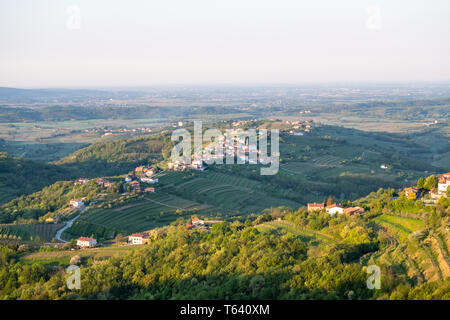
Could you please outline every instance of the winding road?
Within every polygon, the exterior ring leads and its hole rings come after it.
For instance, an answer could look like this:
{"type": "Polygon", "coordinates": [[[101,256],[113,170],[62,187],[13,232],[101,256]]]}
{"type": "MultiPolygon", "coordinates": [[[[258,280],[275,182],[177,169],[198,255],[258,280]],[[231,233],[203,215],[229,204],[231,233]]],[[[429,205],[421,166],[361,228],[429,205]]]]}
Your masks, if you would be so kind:
{"type": "Polygon", "coordinates": [[[68,221],[64,227],[58,230],[55,236],[55,239],[65,243],[69,242],[67,241],[66,241],[62,239],[61,238],[62,233],[67,229],[71,227],[75,221],[76,220],[80,217],[80,214],[77,215],[77,216],[68,221]]]}

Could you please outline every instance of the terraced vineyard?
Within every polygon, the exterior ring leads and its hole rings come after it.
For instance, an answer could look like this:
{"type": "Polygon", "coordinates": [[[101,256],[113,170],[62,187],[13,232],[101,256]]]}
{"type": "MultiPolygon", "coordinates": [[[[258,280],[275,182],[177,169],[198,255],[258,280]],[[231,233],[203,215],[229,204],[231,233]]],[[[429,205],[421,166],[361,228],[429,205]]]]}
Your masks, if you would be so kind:
{"type": "Polygon", "coordinates": [[[51,241],[55,234],[57,230],[63,226],[63,224],[20,224],[14,225],[8,224],[10,225],[0,225],[0,235],[4,236],[7,235],[13,235],[20,238],[25,241],[34,240],[38,237],[44,241],[51,241]]]}
{"type": "Polygon", "coordinates": [[[381,226],[387,229],[396,235],[400,240],[404,240],[413,232],[422,229],[424,225],[423,221],[417,219],[388,215],[384,214],[379,216],[372,220],[372,221],[381,226]]]}
{"type": "Polygon", "coordinates": [[[364,256],[360,260],[361,264],[366,265],[374,264],[394,268],[395,272],[405,275],[413,283],[422,283],[425,281],[433,281],[443,279],[450,276],[450,262],[448,248],[450,241],[447,230],[441,228],[433,230],[424,229],[424,225],[423,221],[416,219],[387,215],[384,214],[377,217],[372,220],[386,232],[388,236],[381,248],[378,252],[364,256]]]}
{"type": "Polygon", "coordinates": [[[228,175],[216,172],[198,173],[193,174],[188,172],[167,172],[159,178],[163,186],[162,191],[171,194],[181,195],[185,198],[195,201],[199,203],[214,207],[217,212],[221,212],[225,215],[245,215],[251,213],[259,212],[266,208],[281,206],[287,206],[296,208],[302,205],[293,201],[276,197],[263,192],[261,183],[234,175],[228,175]]]}

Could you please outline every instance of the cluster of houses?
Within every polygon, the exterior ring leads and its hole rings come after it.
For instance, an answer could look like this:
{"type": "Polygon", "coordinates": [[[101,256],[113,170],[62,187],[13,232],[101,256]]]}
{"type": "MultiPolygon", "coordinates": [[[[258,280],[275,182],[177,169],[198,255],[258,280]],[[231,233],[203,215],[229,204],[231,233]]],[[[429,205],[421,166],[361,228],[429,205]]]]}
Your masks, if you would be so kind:
{"type": "Polygon", "coordinates": [[[146,187],[142,190],[140,182],[147,184],[154,184],[159,182],[159,179],[153,176],[157,173],[156,169],[149,166],[139,166],[134,169],[134,174],[130,174],[125,177],[125,182],[130,185],[132,191],[139,192],[146,192],[155,193],[155,187],[146,187]]]}
{"type": "Polygon", "coordinates": [[[250,123],[258,121],[257,119],[254,119],[250,120],[241,120],[232,122],[232,126],[234,127],[238,127],[249,124],[250,123]]]}
{"type": "MultiPolygon", "coordinates": [[[[432,190],[430,194],[432,198],[436,199],[446,194],[447,188],[449,188],[450,186],[450,172],[441,175],[438,179],[438,186],[437,190],[432,190]]],[[[404,193],[407,199],[413,200],[417,200],[420,199],[424,191],[423,189],[415,187],[409,187],[404,189],[404,193]]]]}
{"type": "Polygon", "coordinates": [[[299,136],[303,136],[305,132],[308,133],[311,131],[314,125],[313,120],[300,120],[296,121],[286,121],[286,124],[290,125],[292,128],[288,131],[290,135],[299,136]]]}
{"type": "MultiPolygon", "coordinates": [[[[104,178],[99,178],[95,180],[98,185],[103,187],[108,188],[112,186],[114,184],[108,180],[104,178]]],[[[86,184],[91,180],[87,178],[79,178],[75,180],[75,184],[77,185],[81,185],[86,184]]]]}
{"type": "Polygon", "coordinates": [[[115,129],[109,128],[99,128],[85,129],[84,132],[87,133],[93,133],[102,134],[102,136],[108,136],[117,134],[132,133],[151,133],[153,129],[149,128],[141,127],[143,128],[132,128],[134,129],[122,128],[115,129]]]}
{"type": "Polygon", "coordinates": [[[272,159],[267,155],[259,155],[263,152],[257,148],[257,143],[250,143],[247,133],[241,129],[227,130],[226,135],[220,135],[217,140],[204,147],[200,154],[195,153],[191,156],[193,160],[189,163],[184,162],[184,160],[179,159],[174,162],[168,162],[168,170],[181,171],[191,169],[203,171],[207,169],[203,162],[212,163],[222,163],[225,159],[230,158],[234,159],[236,155],[238,163],[247,163],[251,164],[264,163],[270,163],[272,159]]]}
{"type": "Polygon", "coordinates": [[[337,214],[346,214],[351,216],[354,215],[360,215],[364,213],[364,208],[360,207],[350,207],[344,208],[342,205],[333,203],[335,204],[326,205],[323,203],[308,203],[308,212],[321,211],[325,210],[330,216],[333,216],[337,214]]]}
{"type": "MultiPolygon", "coordinates": [[[[308,203],[308,212],[320,211],[324,210],[331,216],[338,214],[356,215],[360,215],[364,213],[364,208],[360,207],[349,207],[345,208],[338,204],[334,204],[326,205],[323,203],[308,203]]],[[[450,172],[441,175],[438,180],[438,187],[436,196],[440,196],[445,195],[448,187],[450,187],[450,172]]],[[[408,187],[403,190],[406,198],[412,200],[416,200],[421,198],[423,191],[424,190],[416,187],[408,187]]]]}
{"type": "Polygon", "coordinates": [[[114,184],[108,180],[104,178],[98,178],[97,180],[96,178],[96,183],[100,186],[107,188],[111,187],[114,184]]]}
{"type": "Polygon", "coordinates": [[[169,170],[178,171],[182,171],[186,170],[191,169],[202,171],[204,171],[206,168],[201,160],[192,160],[190,164],[185,162],[182,160],[177,160],[174,162],[169,162],[168,164],[168,168],[169,170]]]}

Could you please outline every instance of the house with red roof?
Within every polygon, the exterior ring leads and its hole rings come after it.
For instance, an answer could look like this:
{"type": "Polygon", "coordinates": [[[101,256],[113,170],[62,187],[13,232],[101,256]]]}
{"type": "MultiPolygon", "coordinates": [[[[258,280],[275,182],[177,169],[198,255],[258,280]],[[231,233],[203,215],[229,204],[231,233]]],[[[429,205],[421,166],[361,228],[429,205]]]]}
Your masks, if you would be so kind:
{"type": "Polygon", "coordinates": [[[90,248],[95,247],[97,243],[96,239],[88,237],[81,237],[77,239],[77,246],[81,248],[90,248]]]}

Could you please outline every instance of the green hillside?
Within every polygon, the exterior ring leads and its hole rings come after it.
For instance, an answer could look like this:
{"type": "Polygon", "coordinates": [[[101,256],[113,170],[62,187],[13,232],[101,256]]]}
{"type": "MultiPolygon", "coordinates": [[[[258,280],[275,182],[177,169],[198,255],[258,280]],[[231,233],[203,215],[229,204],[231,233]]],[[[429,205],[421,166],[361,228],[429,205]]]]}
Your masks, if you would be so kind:
{"type": "Polygon", "coordinates": [[[71,179],[71,173],[58,166],[54,165],[39,163],[8,155],[7,153],[0,153],[0,204],[5,203],[12,199],[20,196],[24,194],[28,194],[36,191],[59,180],[71,179]]]}
{"type": "Polygon", "coordinates": [[[170,137],[163,134],[131,138],[133,139],[119,140],[95,143],[87,147],[78,150],[72,154],[54,163],[68,170],[74,170],[81,173],[85,176],[92,177],[123,174],[131,170],[136,166],[142,164],[159,162],[166,156],[170,155],[171,146],[170,137]]]}

